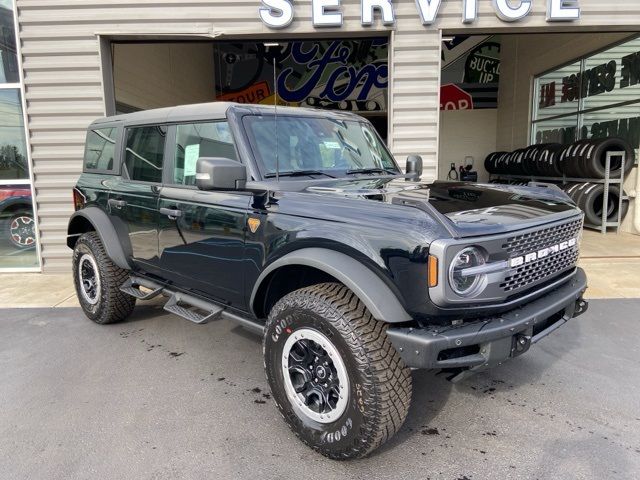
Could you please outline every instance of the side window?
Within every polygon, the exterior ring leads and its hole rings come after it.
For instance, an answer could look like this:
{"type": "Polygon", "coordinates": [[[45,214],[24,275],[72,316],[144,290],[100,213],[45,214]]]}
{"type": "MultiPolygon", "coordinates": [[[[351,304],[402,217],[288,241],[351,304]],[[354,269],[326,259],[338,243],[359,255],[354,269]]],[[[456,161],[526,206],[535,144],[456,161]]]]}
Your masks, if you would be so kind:
{"type": "Polygon", "coordinates": [[[176,141],[175,164],[173,176],[173,183],[183,185],[195,185],[196,164],[198,157],[222,157],[237,160],[236,154],[229,126],[225,120],[219,122],[184,124],[177,126],[176,141]]]}
{"type": "Polygon", "coordinates": [[[84,162],[84,166],[86,170],[113,170],[114,166],[114,162],[117,128],[109,128],[90,130],[87,135],[84,162]]]}
{"type": "Polygon", "coordinates": [[[162,126],[147,126],[127,129],[126,139],[125,162],[126,169],[131,180],[159,183],[162,183],[162,171],[166,133],[166,128],[162,126]]]}

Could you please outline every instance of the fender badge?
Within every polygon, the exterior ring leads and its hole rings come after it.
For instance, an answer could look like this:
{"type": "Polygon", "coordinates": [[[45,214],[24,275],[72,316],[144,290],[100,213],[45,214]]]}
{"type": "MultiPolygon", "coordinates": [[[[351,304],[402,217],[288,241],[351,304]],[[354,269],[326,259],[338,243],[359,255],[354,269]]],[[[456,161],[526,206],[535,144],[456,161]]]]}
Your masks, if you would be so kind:
{"type": "Polygon", "coordinates": [[[248,221],[248,225],[251,232],[252,233],[256,233],[256,232],[259,227],[261,222],[258,218],[249,218],[248,221]]]}

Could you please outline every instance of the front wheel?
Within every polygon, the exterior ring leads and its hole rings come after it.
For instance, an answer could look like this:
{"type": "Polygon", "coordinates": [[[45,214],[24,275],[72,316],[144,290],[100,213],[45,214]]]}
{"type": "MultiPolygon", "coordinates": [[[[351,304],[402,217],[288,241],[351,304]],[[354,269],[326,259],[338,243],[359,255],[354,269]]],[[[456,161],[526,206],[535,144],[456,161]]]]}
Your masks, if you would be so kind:
{"type": "Polygon", "coordinates": [[[286,422],[301,440],[327,457],[335,459],[349,459],[365,456],[386,442],[401,426],[406,418],[411,398],[411,375],[386,336],[386,325],[374,319],[357,297],[346,286],[336,283],[325,283],[297,290],[283,297],[274,307],[270,313],[263,345],[266,375],[275,401],[286,422]]]}

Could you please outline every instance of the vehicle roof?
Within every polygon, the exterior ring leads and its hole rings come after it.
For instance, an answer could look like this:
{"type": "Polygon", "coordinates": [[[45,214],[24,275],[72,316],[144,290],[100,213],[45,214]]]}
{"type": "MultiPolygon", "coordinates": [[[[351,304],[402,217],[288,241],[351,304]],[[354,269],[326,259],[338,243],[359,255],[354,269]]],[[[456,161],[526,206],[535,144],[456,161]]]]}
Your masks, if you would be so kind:
{"type": "Polygon", "coordinates": [[[91,125],[110,123],[114,122],[128,124],[146,124],[167,123],[186,120],[197,119],[207,119],[224,118],[227,110],[234,103],[228,102],[212,102],[206,103],[177,106],[146,110],[106,117],[95,120],[91,125]]]}
{"type": "MultiPolygon", "coordinates": [[[[91,127],[114,123],[129,125],[158,124],[217,119],[225,118],[228,110],[232,108],[239,113],[246,113],[258,115],[274,113],[275,109],[274,105],[245,104],[230,102],[211,102],[197,104],[185,105],[140,111],[100,118],[91,123],[91,127]]],[[[329,118],[338,118],[355,120],[361,118],[356,115],[348,112],[333,111],[309,108],[277,106],[278,115],[317,116],[329,118]]]]}
{"type": "MultiPolygon", "coordinates": [[[[301,116],[348,119],[353,120],[362,119],[362,117],[350,112],[304,107],[277,106],[277,111],[278,115],[290,115],[301,116]]],[[[257,115],[268,114],[272,114],[276,111],[274,105],[256,104],[247,104],[233,103],[232,108],[236,111],[249,113],[257,115]]]]}

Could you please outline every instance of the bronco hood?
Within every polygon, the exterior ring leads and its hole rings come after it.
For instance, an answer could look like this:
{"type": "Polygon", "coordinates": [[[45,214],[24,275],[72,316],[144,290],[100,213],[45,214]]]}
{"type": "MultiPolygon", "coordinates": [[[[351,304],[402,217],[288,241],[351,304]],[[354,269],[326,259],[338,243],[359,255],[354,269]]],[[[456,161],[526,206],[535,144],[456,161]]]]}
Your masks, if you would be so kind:
{"type": "Polygon", "coordinates": [[[395,178],[360,179],[324,182],[306,187],[303,191],[307,193],[345,197],[417,208],[433,215],[449,230],[454,237],[463,237],[493,234],[525,228],[537,224],[546,223],[570,216],[578,215],[579,211],[568,196],[558,188],[539,186],[528,187],[488,184],[475,184],[455,182],[436,182],[432,184],[422,184],[395,178]]]}

